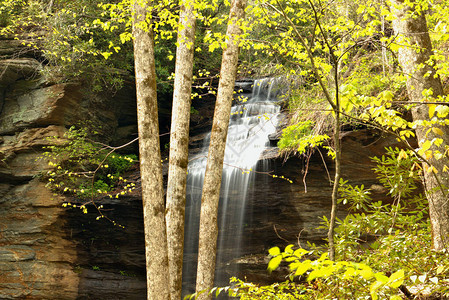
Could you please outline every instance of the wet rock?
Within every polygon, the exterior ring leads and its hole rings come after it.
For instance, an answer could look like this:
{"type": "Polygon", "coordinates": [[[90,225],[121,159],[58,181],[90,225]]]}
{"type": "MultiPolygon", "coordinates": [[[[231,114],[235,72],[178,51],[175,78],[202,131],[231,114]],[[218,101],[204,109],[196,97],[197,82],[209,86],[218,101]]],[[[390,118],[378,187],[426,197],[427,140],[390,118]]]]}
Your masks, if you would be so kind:
{"type": "Polygon", "coordinates": [[[252,93],[253,88],[254,84],[254,80],[249,79],[245,80],[235,81],[235,87],[234,89],[239,92],[246,93],[252,93]]]}

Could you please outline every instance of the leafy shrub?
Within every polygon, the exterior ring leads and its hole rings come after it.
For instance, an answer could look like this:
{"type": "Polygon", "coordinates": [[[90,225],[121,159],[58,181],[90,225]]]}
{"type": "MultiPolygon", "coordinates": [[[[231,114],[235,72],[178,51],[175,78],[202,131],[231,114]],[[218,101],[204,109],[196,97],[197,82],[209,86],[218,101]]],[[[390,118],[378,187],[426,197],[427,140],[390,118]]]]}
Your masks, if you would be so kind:
{"type": "MultiPolygon", "coordinates": [[[[372,158],[378,164],[375,168],[380,182],[393,199],[392,203],[373,202],[370,197],[370,190],[362,186],[350,186],[347,181],[341,181],[339,193],[341,197],[339,201],[348,205],[351,214],[342,220],[338,219],[334,237],[336,253],[336,260],[332,261],[327,258],[327,249],[321,246],[310,245],[310,250],[288,246],[282,252],[277,246],[269,250],[271,259],[268,265],[269,272],[275,269],[284,261],[288,263],[291,273],[289,280],[266,286],[261,286],[236,279],[232,280],[234,287],[215,289],[221,292],[227,291],[232,295],[246,300],[254,299],[402,299],[405,292],[408,298],[419,296],[422,291],[439,299],[449,296],[449,262],[446,252],[436,252],[431,250],[431,227],[428,218],[428,205],[424,197],[416,193],[416,186],[419,180],[420,168],[416,165],[417,161],[412,152],[394,148],[387,148],[387,153],[380,158],[372,158]]],[[[327,219],[323,216],[324,225],[327,229],[327,219]]]]}
{"type": "Polygon", "coordinates": [[[84,127],[79,129],[73,126],[64,135],[62,140],[56,137],[51,138],[55,145],[47,146],[42,158],[48,159],[48,164],[51,168],[44,177],[46,178],[48,187],[56,193],[71,195],[85,202],[81,205],[75,205],[67,203],[63,206],[73,206],[81,208],[86,213],[86,203],[93,203],[98,209],[102,208],[95,205],[95,200],[102,197],[119,198],[119,196],[131,191],[135,188],[135,183],[129,183],[127,179],[123,177],[125,172],[137,162],[137,156],[132,154],[130,155],[119,155],[114,153],[114,148],[98,144],[93,141],[89,138],[89,133],[96,133],[84,127]]]}
{"type": "Polygon", "coordinates": [[[119,155],[113,154],[106,157],[106,163],[112,171],[116,172],[121,173],[127,170],[132,166],[138,161],[137,155],[132,154],[128,155],[119,155]]]}
{"type": "Polygon", "coordinates": [[[283,130],[282,136],[278,143],[278,147],[282,150],[298,152],[296,153],[300,154],[305,153],[308,148],[313,148],[321,145],[330,137],[326,135],[317,135],[312,133],[313,121],[304,121],[304,122],[300,122],[294,125],[289,126],[283,130]]]}

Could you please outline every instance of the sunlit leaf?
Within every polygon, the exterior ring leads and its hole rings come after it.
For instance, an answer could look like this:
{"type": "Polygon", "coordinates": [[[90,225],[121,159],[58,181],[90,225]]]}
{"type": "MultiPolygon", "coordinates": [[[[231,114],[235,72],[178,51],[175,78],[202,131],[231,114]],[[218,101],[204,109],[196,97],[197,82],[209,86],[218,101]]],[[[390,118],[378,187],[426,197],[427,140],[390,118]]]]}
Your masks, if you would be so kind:
{"type": "Polygon", "coordinates": [[[297,266],[296,272],[295,270],[295,276],[299,276],[304,274],[306,272],[311,268],[311,262],[309,261],[305,261],[301,263],[297,266]]]}
{"type": "Polygon", "coordinates": [[[268,251],[271,256],[276,256],[280,254],[281,253],[279,247],[272,247],[274,248],[270,248],[269,251],[268,251]]]}
{"type": "Polygon", "coordinates": [[[271,272],[278,268],[282,260],[282,256],[281,255],[275,256],[277,257],[272,258],[268,264],[267,270],[270,272],[271,272]]]}
{"type": "Polygon", "coordinates": [[[389,277],[388,282],[387,284],[391,287],[393,288],[397,288],[402,285],[402,284],[404,280],[404,270],[400,270],[394,273],[389,277]]]}
{"type": "Polygon", "coordinates": [[[436,127],[432,127],[432,131],[436,134],[442,136],[444,134],[442,130],[441,129],[436,127]]]}
{"type": "Polygon", "coordinates": [[[434,115],[436,107],[436,105],[434,104],[430,104],[428,105],[429,113],[429,119],[431,119],[434,115]]]}

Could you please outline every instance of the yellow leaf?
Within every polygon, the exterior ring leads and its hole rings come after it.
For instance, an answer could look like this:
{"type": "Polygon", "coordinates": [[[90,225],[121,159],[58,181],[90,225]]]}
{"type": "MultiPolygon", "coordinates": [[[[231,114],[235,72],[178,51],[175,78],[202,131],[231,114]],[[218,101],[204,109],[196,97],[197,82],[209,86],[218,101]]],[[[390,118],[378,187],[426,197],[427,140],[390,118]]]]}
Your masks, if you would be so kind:
{"type": "Polygon", "coordinates": [[[428,140],[426,140],[422,145],[420,150],[423,152],[427,151],[431,146],[432,144],[432,142],[428,140]]]}
{"type": "Polygon", "coordinates": [[[359,274],[366,280],[371,279],[373,277],[373,273],[371,269],[366,269],[359,272],[359,274]]]}
{"type": "Polygon", "coordinates": [[[441,129],[436,127],[432,127],[432,131],[436,134],[442,136],[444,134],[442,130],[441,129]]]}
{"type": "Polygon", "coordinates": [[[298,264],[296,268],[295,276],[299,276],[304,274],[306,272],[311,268],[311,264],[310,260],[307,260],[303,262],[298,264]]]}
{"type": "Polygon", "coordinates": [[[272,271],[276,269],[280,264],[282,260],[282,256],[280,255],[277,256],[273,258],[269,261],[267,269],[271,272],[272,271]]]}
{"type": "Polygon", "coordinates": [[[276,256],[280,254],[280,249],[278,247],[274,247],[269,249],[269,254],[272,256],[276,256]]]}
{"type": "Polygon", "coordinates": [[[390,276],[387,283],[390,287],[394,288],[398,288],[403,283],[404,279],[404,271],[401,269],[390,276]]]}
{"type": "Polygon", "coordinates": [[[108,59],[111,54],[112,56],[112,52],[102,52],[101,55],[107,60],[108,59]]]}
{"type": "Polygon", "coordinates": [[[429,118],[430,120],[433,116],[435,112],[436,105],[434,104],[430,104],[428,105],[429,111],[429,118]]]}
{"type": "Polygon", "coordinates": [[[385,91],[381,93],[381,97],[385,100],[390,101],[394,98],[394,94],[390,91],[388,90],[386,91],[385,91]]]}
{"type": "Polygon", "coordinates": [[[398,156],[398,160],[405,159],[409,158],[408,157],[407,153],[402,149],[401,150],[398,156]]]}
{"type": "Polygon", "coordinates": [[[438,173],[437,169],[435,167],[431,166],[427,168],[427,172],[429,173],[434,172],[436,175],[438,173]]]}

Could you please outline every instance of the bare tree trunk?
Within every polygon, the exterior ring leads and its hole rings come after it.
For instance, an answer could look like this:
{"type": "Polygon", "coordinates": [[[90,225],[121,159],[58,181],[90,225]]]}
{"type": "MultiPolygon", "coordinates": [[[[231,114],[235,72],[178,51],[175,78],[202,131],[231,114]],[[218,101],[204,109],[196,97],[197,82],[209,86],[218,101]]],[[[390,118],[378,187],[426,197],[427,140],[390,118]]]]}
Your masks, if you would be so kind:
{"type": "Polygon", "coordinates": [[[189,126],[190,118],[191,94],[194,50],[194,43],[196,22],[196,18],[194,14],[194,1],[190,0],[186,0],[181,6],[178,32],[174,86],[171,130],[170,143],[169,168],[167,190],[167,212],[166,216],[170,281],[170,295],[172,300],[181,300],[182,282],[183,249],[184,247],[184,228],[186,193],[186,185],[188,158],[189,126]]]}
{"type": "Polygon", "coordinates": [[[156,82],[153,37],[152,30],[145,21],[147,13],[148,1],[136,1],[133,5],[134,20],[133,21],[134,53],[137,99],[137,109],[139,140],[140,166],[142,189],[145,241],[147,284],[147,300],[169,300],[169,292],[168,287],[169,283],[167,245],[165,218],[165,210],[159,137],[156,82]]]}
{"type": "MultiPolygon", "coordinates": [[[[338,190],[340,185],[341,169],[341,157],[342,147],[340,138],[341,116],[340,111],[341,107],[340,102],[339,88],[339,84],[338,75],[339,75],[338,66],[339,65],[332,49],[330,47],[329,51],[334,62],[334,72],[335,94],[335,102],[334,114],[335,112],[334,134],[335,164],[335,173],[333,185],[333,189],[331,199],[331,212],[329,221],[328,240],[329,251],[329,256],[330,260],[335,260],[335,253],[334,234],[336,222],[336,218],[338,198],[338,190]]],[[[319,22],[318,18],[316,22],[319,22]]]]}
{"type": "Polygon", "coordinates": [[[217,239],[218,235],[217,214],[221,183],[225,148],[234,88],[236,77],[239,49],[238,45],[239,38],[242,33],[239,22],[244,19],[244,12],[246,5],[246,0],[233,0],[231,4],[230,16],[227,31],[227,44],[223,54],[218,91],[215,109],[205,176],[202,195],[199,238],[198,264],[196,289],[197,293],[205,291],[197,297],[201,300],[212,299],[208,292],[213,286],[216,259],[217,239]]]}
{"type": "MultiPolygon", "coordinates": [[[[424,90],[432,90],[434,98],[444,94],[440,79],[436,74],[434,68],[429,64],[432,53],[432,47],[424,13],[404,4],[403,0],[394,0],[392,4],[392,10],[397,18],[393,23],[393,28],[399,36],[398,44],[405,45],[399,49],[398,58],[403,70],[407,77],[407,89],[410,101],[422,102],[424,90]]],[[[428,160],[432,166],[436,168],[437,173],[424,171],[424,184],[429,204],[433,238],[433,246],[437,251],[447,248],[449,240],[449,210],[447,192],[449,185],[449,176],[443,169],[445,164],[449,164],[447,154],[442,159],[438,160],[433,157],[428,160]]],[[[429,128],[419,126],[416,131],[419,147],[426,141],[441,137],[444,141],[441,146],[432,145],[430,149],[434,154],[437,150],[445,154],[445,148],[449,143],[449,128],[445,126],[439,126],[444,135],[437,134],[432,130],[427,132],[429,128]]],[[[428,105],[415,105],[412,111],[413,120],[429,120],[429,114],[428,105]]]]}

